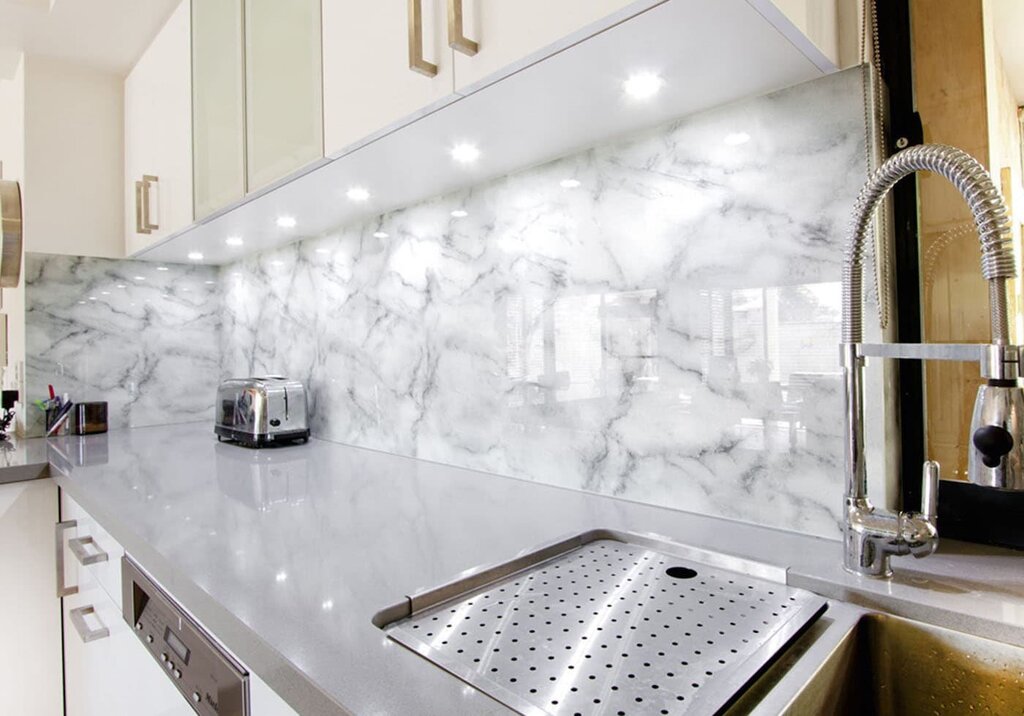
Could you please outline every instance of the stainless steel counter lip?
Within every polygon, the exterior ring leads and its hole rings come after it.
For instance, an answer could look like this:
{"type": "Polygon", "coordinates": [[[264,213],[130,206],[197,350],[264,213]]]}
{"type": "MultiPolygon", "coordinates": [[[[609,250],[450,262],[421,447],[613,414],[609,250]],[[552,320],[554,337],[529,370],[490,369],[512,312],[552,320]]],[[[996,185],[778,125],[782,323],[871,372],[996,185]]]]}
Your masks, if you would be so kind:
{"type": "MultiPolygon", "coordinates": [[[[119,431],[72,440],[64,454],[110,454],[103,463],[85,466],[65,463],[51,472],[59,487],[65,489],[209,629],[301,714],[441,712],[508,715],[508,710],[387,639],[370,621],[375,611],[400,594],[417,594],[458,574],[480,572],[523,549],[597,526],[644,533],[754,561],[770,560],[788,565],[787,582],[837,599],[847,595],[870,608],[981,636],[1024,645],[1024,573],[1021,553],[946,541],[928,561],[903,560],[900,581],[861,580],[842,571],[840,542],[739,522],[698,515],[315,440],[264,461],[242,460],[236,450],[216,450],[206,422],[119,431]],[[242,504],[235,485],[267,478],[265,485],[305,484],[301,497],[280,507],[242,504]],[[267,559],[236,561],[230,549],[234,542],[267,559]],[[332,587],[336,609],[320,611],[324,585],[332,587]],[[222,527],[230,518],[231,534],[208,537],[201,529],[222,527]],[[287,581],[274,582],[282,566],[288,570],[287,581]]],[[[831,619],[850,606],[833,602],[823,619],[831,619]]]]}

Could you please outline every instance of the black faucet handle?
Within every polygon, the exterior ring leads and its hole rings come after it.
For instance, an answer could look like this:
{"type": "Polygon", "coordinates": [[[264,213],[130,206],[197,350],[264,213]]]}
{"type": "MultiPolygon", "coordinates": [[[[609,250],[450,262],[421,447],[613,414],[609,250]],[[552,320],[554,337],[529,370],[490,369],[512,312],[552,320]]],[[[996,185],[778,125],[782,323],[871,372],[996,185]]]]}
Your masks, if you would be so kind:
{"type": "Polygon", "coordinates": [[[1010,432],[1001,426],[993,425],[979,427],[973,434],[973,443],[982,455],[983,464],[991,469],[999,466],[1003,457],[1014,448],[1014,439],[1010,432]]]}

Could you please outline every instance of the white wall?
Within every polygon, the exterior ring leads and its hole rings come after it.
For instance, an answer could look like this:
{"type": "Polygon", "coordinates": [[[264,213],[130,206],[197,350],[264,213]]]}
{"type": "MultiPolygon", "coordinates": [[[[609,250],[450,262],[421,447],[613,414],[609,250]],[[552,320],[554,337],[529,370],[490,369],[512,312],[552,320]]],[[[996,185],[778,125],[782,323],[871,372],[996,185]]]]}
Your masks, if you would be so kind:
{"type": "Polygon", "coordinates": [[[26,251],[108,257],[123,257],[123,82],[121,77],[84,68],[70,62],[30,55],[25,57],[25,245],[26,251]]]}
{"type": "MultiPolygon", "coordinates": [[[[0,78],[0,160],[3,164],[3,178],[24,182],[24,63],[22,58],[17,63],[13,75],[9,78],[0,78]]],[[[25,331],[24,310],[24,280],[17,287],[2,289],[2,313],[7,315],[8,345],[7,365],[0,365],[0,385],[6,389],[16,389],[23,392],[25,331]]],[[[23,411],[19,409],[19,426],[23,411]]]]}

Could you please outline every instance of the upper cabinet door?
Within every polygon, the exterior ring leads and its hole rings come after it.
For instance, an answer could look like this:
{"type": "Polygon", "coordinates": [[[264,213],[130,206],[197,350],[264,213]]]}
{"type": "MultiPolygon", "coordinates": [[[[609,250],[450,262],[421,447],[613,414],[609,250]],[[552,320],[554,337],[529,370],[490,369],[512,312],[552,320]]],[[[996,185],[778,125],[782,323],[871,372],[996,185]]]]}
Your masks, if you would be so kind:
{"type": "Polygon", "coordinates": [[[125,206],[126,252],[130,255],[190,225],[193,220],[190,43],[190,8],[188,0],[183,0],[125,80],[125,150],[126,184],[125,206]]]}
{"type": "Polygon", "coordinates": [[[322,157],[323,147],[321,9],[319,0],[245,0],[245,44],[246,146],[248,191],[256,190],[322,157]]]}
{"type": "Polygon", "coordinates": [[[242,0],[192,0],[192,103],[195,218],[200,219],[242,198],[245,193],[244,72],[242,0]]]}
{"type": "Polygon", "coordinates": [[[453,57],[445,35],[445,0],[389,0],[385,2],[366,2],[362,0],[326,0],[323,4],[323,82],[325,149],[328,156],[337,155],[347,148],[381,131],[409,121],[454,99],[453,57]]]}
{"type": "Polygon", "coordinates": [[[530,56],[564,39],[567,45],[585,38],[663,1],[658,0],[517,0],[513,2],[500,0],[448,0],[448,40],[455,49],[455,68],[456,92],[474,91],[484,80],[493,81],[541,58],[530,56]]]}

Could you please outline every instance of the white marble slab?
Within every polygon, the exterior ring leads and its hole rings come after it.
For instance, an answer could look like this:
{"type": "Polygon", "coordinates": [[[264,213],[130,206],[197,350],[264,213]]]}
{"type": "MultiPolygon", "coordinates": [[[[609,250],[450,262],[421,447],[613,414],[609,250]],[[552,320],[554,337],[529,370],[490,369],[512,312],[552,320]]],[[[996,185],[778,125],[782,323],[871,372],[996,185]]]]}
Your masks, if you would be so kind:
{"type": "MultiPolygon", "coordinates": [[[[165,424],[211,417],[219,370],[220,299],[216,268],[203,266],[159,265],[145,262],[71,257],[28,253],[25,262],[26,300],[26,366],[27,402],[46,397],[49,383],[76,402],[107,400],[110,428],[165,424]]],[[[41,434],[43,419],[40,409],[27,406],[30,434],[41,434]]]]}
{"type": "Polygon", "coordinates": [[[693,116],[646,134],[572,156],[466,191],[384,215],[379,220],[245,259],[222,270],[224,306],[222,348],[224,374],[281,373],[307,382],[312,396],[312,428],[321,437],[374,449],[694,511],[835,537],[841,500],[841,407],[836,348],[839,338],[840,256],[848,213],[866,174],[861,72],[854,69],[781,92],[693,116]]]}

